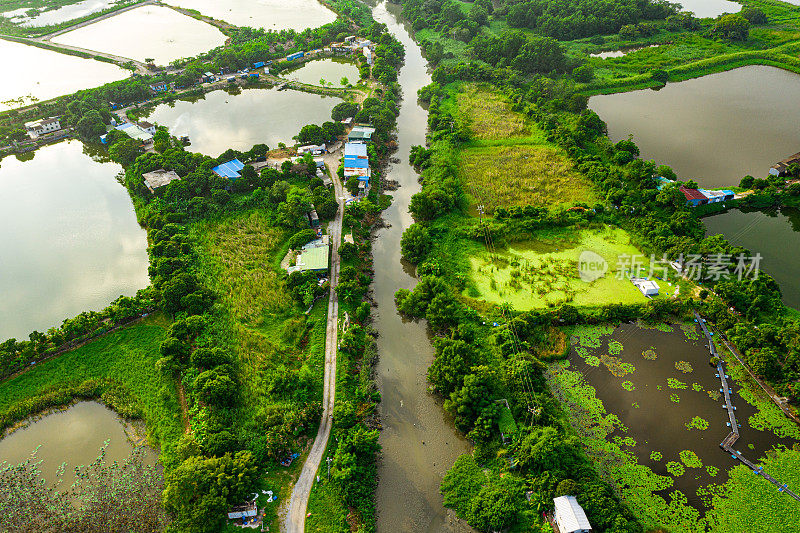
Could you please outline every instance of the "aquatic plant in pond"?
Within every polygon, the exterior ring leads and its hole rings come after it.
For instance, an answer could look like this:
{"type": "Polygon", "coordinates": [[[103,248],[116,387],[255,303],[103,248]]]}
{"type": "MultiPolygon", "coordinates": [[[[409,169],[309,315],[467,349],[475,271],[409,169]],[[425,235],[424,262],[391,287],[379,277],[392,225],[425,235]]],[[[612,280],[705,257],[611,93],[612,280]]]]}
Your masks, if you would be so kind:
{"type": "Polygon", "coordinates": [[[692,385],[691,386],[694,391],[699,392],[703,390],[703,386],[697,383],[692,383],[692,385]]]}
{"type": "Polygon", "coordinates": [[[617,435],[613,437],[613,441],[620,446],[624,446],[633,447],[637,444],[636,440],[629,436],[622,437],[622,436],[617,435]]]}
{"type": "Polygon", "coordinates": [[[600,357],[601,362],[605,365],[609,372],[616,377],[623,377],[634,372],[635,368],[633,364],[626,362],[624,362],[619,358],[605,354],[600,357]]]}
{"type": "Polygon", "coordinates": [[[643,355],[644,359],[651,360],[656,360],[657,358],[657,354],[654,348],[652,347],[642,352],[642,357],[643,355]]]}
{"type": "Polygon", "coordinates": [[[658,451],[654,451],[650,453],[650,456],[651,460],[655,461],[659,461],[663,459],[663,454],[658,451]]]}
{"type": "Polygon", "coordinates": [[[669,324],[661,322],[654,324],[649,324],[640,320],[637,323],[637,327],[643,329],[652,329],[667,333],[670,333],[674,331],[674,327],[669,324]]]}
{"type": "Polygon", "coordinates": [[[636,388],[632,381],[624,381],[622,384],[622,388],[623,388],[628,391],[632,391],[636,388]]]}
{"type": "Polygon", "coordinates": [[[718,390],[714,390],[706,391],[708,395],[711,399],[715,401],[719,401],[721,398],[721,394],[718,390]]]}
{"type": "Polygon", "coordinates": [[[601,359],[595,356],[588,356],[590,357],[586,357],[585,361],[587,365],[594,367],[599,367],[601,363],[601,359]]]}
{"type": "Polygon", "coordinates": [[[615,355],[619,355],[623,350],[623,344],[616,340],[611,340],[613,341],[610,341],[608,346],[609,352],[610,354],[615,355]]]}
{"type": "MultiPolygon", "coordinates": [[[[618,488],[623,499],[635,515],[640,518],[646,527],[654,529],[661,527],[677,532],[693,532],[702,531],[700,513],[688,504],[686,497],[679,491],[674,491],[664,496],[660,495],[674,485],[673,477],[655,474],[649,467],[638,463],[635,455],[622,447],[628,440],[607,438],[614,432],[627,433],[627,429],[616,415],[607,413],[601,400],[597,398],[595,389],[587,384],[584,377],[578,372],[567,370],[560,363],[553,363],[547,370],[546,377],[553,393],[569,415],[571,424],[585,445],[587,453],[597,463],[599,470],[612,479],[618,480],[618,488]]],[[[683,470],[683,465],[676,463],[683,470]]]]}
{"type": "Polygon", "coordinates": [[[684,425],[689,429],[697,429],[703,431],[709,428],[709,422],[703,418],[698,416],[694,416],[691,421],[684,425]]]}
{"type": "Polygon", "coordinates": [[[632,404],[632,408],[637,409],[641,408],[640,407],[640,404],[639,406],[638,402],[633,402],[632,404]]]}
{"type": "Polygon", "coordinates": [[[682,450],[679,454],[680,459],[682,463],[686,466],[690,468],[702,468],[703,465],[696,453],[690,450],[682,450]]]}
{"type": "Polygon", "coordinates": [[[701,335],[696,326],[695,322],[688,322],[680,324],[680,328],[688,340],[697,340],[701,338],[701,335]]]}
{"type": "Polygon", "coordinates": [[[685,374],[686,373],[690,373],[694,370],[690,363],[686,361],[681,360],[675,362],[675,368],[679,371],[685,374]]]}
{"type": "Polygon", "coordinates": [[[718,474],[719,470],[718,468],[712,465],[707,465],[706,464],[705,469],[709,476],[714,477],[718,474]]]}
{"type": "Polygon", "coordinates": [[[670,395],[670,401],[674,403],[679,403],[680,401],[680,399],[678,395],[674,393],[670,395]]]}
{"type": "Polygon", "coordinates": [[[670,389],[685,389],[689,386],[687,384],[677,379],[671,377],[667,379],[667,383],[670,389]]]}
{"type": "Polygon", "coordinates": [[[607,325],[582,325],[573,329],[572,334],[577,337],[578,343],[585,348],[598,348],[602,346],[601,336],[612,334],[614,330],[613,326],[607,325]]]}
{"type": "Polygon", "coordinates": [[[670,461],[666,463],[666,468],[668,472],[672,475],[676,477],[683,475],[685,473],[685,469],[682,464],[675,461],[670,461]]]}

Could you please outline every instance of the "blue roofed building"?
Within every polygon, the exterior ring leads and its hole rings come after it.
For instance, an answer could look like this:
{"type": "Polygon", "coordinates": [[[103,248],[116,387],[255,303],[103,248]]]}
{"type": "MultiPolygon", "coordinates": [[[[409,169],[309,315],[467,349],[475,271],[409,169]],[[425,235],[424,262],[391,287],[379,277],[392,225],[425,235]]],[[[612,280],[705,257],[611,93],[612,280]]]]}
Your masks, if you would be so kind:
{"type": "Polygon", "coordinates": [[[241,177],[241,171],[244,167],[243,163],[237,159],[234,159],[221,164],[213,168],[212,171],[221,177],[229,179],[234,181],[241,177]]]}
{"type": "Polygon", "coordinates": [[[344,149],[344,161],[343,165],[345,178],[357,177],[359,180],[368,182],[371,174],[366,144],[352,143],[346,143],[344,149]]]}

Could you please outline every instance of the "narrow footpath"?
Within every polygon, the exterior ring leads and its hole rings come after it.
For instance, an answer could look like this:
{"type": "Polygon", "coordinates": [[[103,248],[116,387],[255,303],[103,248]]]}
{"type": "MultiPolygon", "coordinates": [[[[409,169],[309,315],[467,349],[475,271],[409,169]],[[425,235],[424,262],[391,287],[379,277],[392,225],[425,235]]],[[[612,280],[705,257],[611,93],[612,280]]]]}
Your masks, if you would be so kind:
{"type": "Polygon", "coordinates": [[[305,521],[308,502],[314,479],[326,449],[331,429],[335,395],[337,354],[338,348],[338,297],[335,289],[338,283],[340,264],[338,249],[341,239],[344,199],[342,185],[334,167],[330,167],[334,186],[334,190],[339,206],[336,216],[328,227],[331,243],[330,287],[326,335],[323,404],[323,411],[320,426],[313,444],[292,492],[283,529],[289,533],[304,533],[305,521]]]}
{"type": "Polygon", "coordinates": [[[758,466],[747,459],[737,450],[733,446],[740,437],[739,428],[735,415],[735,408],[732,403],[730,385],[729,387],[723,360],[718,355],[712,336],[707,327],[705,320],[695,311],[695,319],[699,324],[708,342],[710,354],[718,359],[717,368],[717,375],[721,382],[721,390],[723,394],[724,406],[729,420],[728,424],[731,428],[731,432],[726,436],[720,444],[720,448],[745,465],[755,474],[763,477],[778,488],[778,492],[784,493],[800,502],[800,496],[789,489],[787,484],[782,483],[765,472],[762,466],[758,466]]]}

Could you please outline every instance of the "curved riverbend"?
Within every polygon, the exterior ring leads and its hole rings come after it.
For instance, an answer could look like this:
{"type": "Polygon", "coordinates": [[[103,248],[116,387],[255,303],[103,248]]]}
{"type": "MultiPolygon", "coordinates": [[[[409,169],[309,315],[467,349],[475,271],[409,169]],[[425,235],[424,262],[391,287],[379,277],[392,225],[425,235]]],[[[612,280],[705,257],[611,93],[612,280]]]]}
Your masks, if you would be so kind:
{"type": "Polygon", "coordinates": [[[379,482],[376,494],[377,532],[415,531],[422,532],[471,530],[443,507],[439,487],[443,475],[459,455],[469,451],[469,443],[458,435],[436,400],[427,390],[426,372],[434,354],[424,324],[405,321],[396,312],[393,293],[400,288],[413,288],[417,281],[401,264],[400,241],[404,229],[413,223],[408,207],[411,196],[420,190],[417,174],[407,161],[411,145],[424,145],[427,126],[427,112],[417,104],[416,91],[430,82],[427,66],[419,48],[399,20],[398,7],[383,2],[374,9],[373,16],[377,21],[386,24],[389,30],[405,47],[405,63],[399,74],[399,82],[403,90],[403,99],[398,120],[398,157],[403,161],[390,167],[387,178],[398,181],[401,188],[393,192],[393,203],[383,214],[388,227],[378,231],[373,249],[375,272],[373,291],[378,307],[375,326],[379,333],[377,379],[382,398],[380,412],[383,428],[380,439],[382,455],[378,468],[379,482]]]}

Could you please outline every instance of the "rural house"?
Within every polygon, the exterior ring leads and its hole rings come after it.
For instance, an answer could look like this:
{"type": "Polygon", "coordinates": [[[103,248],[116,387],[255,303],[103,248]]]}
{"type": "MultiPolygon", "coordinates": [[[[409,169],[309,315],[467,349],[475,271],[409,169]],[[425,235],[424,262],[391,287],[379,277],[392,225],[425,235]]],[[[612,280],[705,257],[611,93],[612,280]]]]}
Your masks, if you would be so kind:
{"type": "Polygon", "coordinates": [[[171,170],[169,171],[163,169],[159,169],[151,172],[143,173],[144,184],[149,189],[151,193],[154,193],[156,189],[167,185],[173,181],[181,179],[176,172],[171,170]]]}
{"type": "Polygon", "coordinates": [[[769,174],[775,176],[785,176],[787,173],[789,165],[794,164],[800,163],[800,152],[799,152],[773,165],[769,170],[769,174]]]}
{"type": "Polygon", "coordinates": [[[244,167],[243,163],[237,159],[234,159],[212,168],[212,171],[219,176],[234,181],[241,177],[241,171],[244,167]]]}
{"type": "Polygon", "coordinates": [[[31,139],[35,139],[42,135],[56,131],[61,130],[60,119],[57,117],[50,117],[35,121],[27,122],[25,124],[26,131],[31,139]]]}

